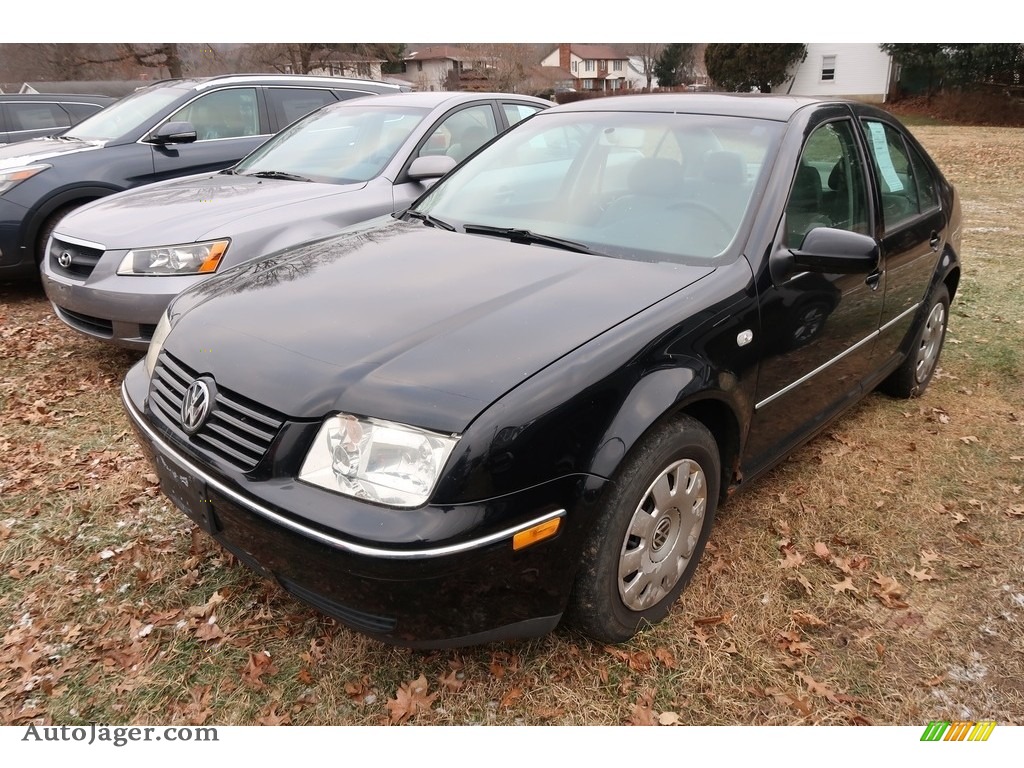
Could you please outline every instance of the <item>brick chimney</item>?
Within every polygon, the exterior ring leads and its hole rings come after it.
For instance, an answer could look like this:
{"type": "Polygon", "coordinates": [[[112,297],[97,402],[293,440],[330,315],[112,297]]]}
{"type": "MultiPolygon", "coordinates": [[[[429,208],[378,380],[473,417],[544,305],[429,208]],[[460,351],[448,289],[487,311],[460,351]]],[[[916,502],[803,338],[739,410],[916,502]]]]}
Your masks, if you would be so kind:
{"type": "Polygon", "coordinates": [[[566,71],[571,71],[570,64],[571,60],[570,49],[570,44],[566,43],[559,44],[559,66],[566,71]]]}

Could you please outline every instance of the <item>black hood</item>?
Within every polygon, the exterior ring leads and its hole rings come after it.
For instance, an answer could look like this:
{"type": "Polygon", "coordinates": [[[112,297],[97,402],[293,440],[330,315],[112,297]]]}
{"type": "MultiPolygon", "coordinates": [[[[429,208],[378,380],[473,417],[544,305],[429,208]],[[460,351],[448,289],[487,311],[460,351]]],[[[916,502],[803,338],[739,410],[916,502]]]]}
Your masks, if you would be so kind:
{"type": "Polygon", "coordinates": [[[711,268],[637,262],[514,243],[494,237],[445,232],[415,223],[391,222],[240,266],[183,294],[171,307],[176,323],[165,348],[198,372],[211,374],[219,384],[294,418],[318,419],[335,410],[392,420],[446,432],[460,432],[489,404],[547,365],[647,307],[712,272],[711,268]]]}

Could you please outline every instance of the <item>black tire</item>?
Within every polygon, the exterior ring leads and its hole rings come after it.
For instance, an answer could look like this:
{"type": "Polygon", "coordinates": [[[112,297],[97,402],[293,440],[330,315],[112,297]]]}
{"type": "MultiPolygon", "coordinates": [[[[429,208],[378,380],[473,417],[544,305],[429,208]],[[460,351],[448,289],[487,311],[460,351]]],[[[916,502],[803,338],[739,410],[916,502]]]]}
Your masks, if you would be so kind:
{"type": "Polygon", "coordinates": [[[75,203],[62,206],[51,213],[45,221],[39,231],[36,241],[36,249],[35,256],[37,265],[41,264],[46,255],[46,247],[49,239],[59,222],[72,211],[84,204],[86,201],[80,201],[75,203]]]}
{"type": "Polygon", "coordinates": [[[926,312],[915,333],[913,342],[907,357],[904,361],[879,387],[885,393],[897,398],[914,398],[923,395],[935,372],[942,348],[948,323],[950,300],[948,289],[941,283],[935,287],[930,298],[926,312]]]}
{"type": "Polygon", "coordinates": [[[655,427],[633,450],[605,495],[582,553],[582,562],[567,612],[568,623],[583,633],[600,642],[619,643],[629,640],[644,626],[661,621],[693,575],[702,554],[713,523],[720,485],[720,461],[718,447],[707,427],[689,416],[680,416],[655,427]]]}

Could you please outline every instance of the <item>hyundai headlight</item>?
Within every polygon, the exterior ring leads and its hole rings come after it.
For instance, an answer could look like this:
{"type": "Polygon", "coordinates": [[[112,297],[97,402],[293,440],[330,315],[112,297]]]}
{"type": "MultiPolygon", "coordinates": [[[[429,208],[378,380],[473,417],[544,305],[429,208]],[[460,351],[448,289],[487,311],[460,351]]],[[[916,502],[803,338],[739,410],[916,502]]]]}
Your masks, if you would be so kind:
{"type": "Polygon", "coordinates": [[[145,359],[145,368],[150,378],[152,377],[156,362],[165,340],[171,329],[171,325],[168,312],[166,310],[161,317],[157,325],[149,345],[145,359]]]}
{"type": "Polygon", "coordinates": [[[0,171],[0,196],[18,184],[51,167],[49,164],[36,164],[7,170],[0,171]]]}
{"type": "Polygon", "coordinates": [[[458,438],[395,423],[340,414],[327,419],[322,425],[300,470],[299,479],[338,493],[391,506],[413,508],[426,503],[458,438]]]}
{"type": "Polygon", "coordinates": [[[151,248],[133,249],[126,254],[117,270],[118,275],[175,275],[206,274],[215,272],[231,241],[225,239],[216,241],[151,248]]]}

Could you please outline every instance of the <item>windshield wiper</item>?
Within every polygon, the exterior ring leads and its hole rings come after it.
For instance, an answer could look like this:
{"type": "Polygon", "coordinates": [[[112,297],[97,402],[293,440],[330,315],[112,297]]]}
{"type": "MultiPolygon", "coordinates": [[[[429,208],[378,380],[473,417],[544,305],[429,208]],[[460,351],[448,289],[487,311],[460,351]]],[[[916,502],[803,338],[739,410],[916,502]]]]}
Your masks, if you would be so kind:
{"type": "Polygon", "coordinates": [[[442,220],[436,218],[426,213],[415,210],[408,210],[406,215],[412,218],[422,221],[428,226],[441,228],[445,230],[454,232],[457,229],[452,225],[442,220]]]}
{"type": "Polygon", "coordinates": [[[289,180],[305,182],[310,182],[310,179],[302,176],[281,171],[259,171],[253,173],[241,174],[237,174],[261,178],[268,178],[289,180]]]}
{"type": "Polygon", "coordinates": [[[519,228],[507,228],[484,225],[466,224],[463,228],[466,233],[505,237],[515,243],[544,245],[578,253],[598,255],[604,255],[581,243],[569,240],[546,235],[519,228]]]}

